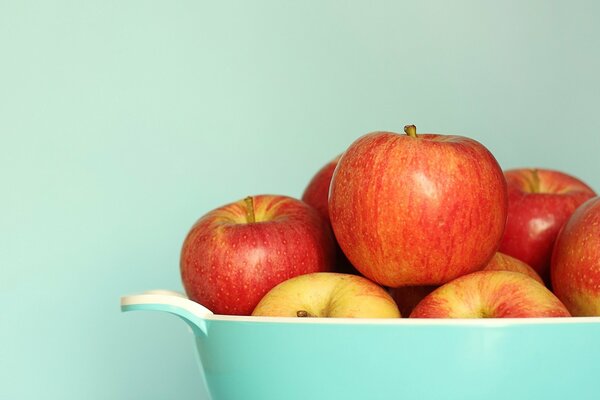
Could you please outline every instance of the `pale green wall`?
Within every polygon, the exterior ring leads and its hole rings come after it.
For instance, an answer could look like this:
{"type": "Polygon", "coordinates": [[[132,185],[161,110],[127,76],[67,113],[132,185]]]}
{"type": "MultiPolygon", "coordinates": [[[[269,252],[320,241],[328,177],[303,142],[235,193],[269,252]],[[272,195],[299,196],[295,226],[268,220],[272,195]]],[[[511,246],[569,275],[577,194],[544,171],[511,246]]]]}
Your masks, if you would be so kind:
{"type": "Polygon", "coordinates": [[[314,172],[363,133],[379,129],[400,130],[407,123],[415,123],[421,131],[468,135],[487,145],[504,167],[533,166],[558,168],[579,176],[599,191],[600,65],[600,7],[594,1],[363,1],[255,1],[14,1],[0,1],[0,399],[182,399],[203,398],[191,337],[183,323],[173,317],[142,313],[120,314],[118,304],[120,295],[155,288],[181,289],[177,262],[181,243],[191,224],[207,210],[250,194],[271,192],[299,196],[314,172]]]}

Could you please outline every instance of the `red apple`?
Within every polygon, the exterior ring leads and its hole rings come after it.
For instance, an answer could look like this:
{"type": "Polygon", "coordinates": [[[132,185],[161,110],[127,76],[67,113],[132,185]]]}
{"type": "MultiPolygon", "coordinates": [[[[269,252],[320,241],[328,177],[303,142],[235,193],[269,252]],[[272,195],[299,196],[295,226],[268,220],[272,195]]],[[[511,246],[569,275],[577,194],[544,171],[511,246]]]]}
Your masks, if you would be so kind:
{"type": "Polygon", "coordinates": [[[481,269],[496,251],[504,229],[507,207],[506,183],[501,169],[493,155],[479,142],[465,137],[433,134],[416,135],[414,126],[407,126],[405,135],[388,132],[375,132],[362,136],[349,146],[339,161],[331,182],[329,202],[329,212],[332,226],[339,245],[352,264],[366,277],[384,286],[393,287],[412,285],[440,285],[462,275],[481,269]]]}
{"type": "Polygon", "coordinates": [[[551,281],[554,292],[564,303],[574,316],[600,316],[600,197],[594,197],[581,205],[571,216],[558,234],[551,259],[551,281]]]}
{"type": "Polygon", "coordinates": [[[253,312],[252,316],[305,317],[356,318],[400,318],[400,313],[394,301],[384,289],[373,282],[363,277],[355,275],[329,272],[302,275],[291,278],[274,287],[263,297],[253,312]]]}
{"type": "Polygon", "coordinates": [[[504,253],[521,260],[535,269],[545,282],[549,284],[549,275],[550,259],[554,243],[559,230],[576,208],[588,199],[595,196],[595,192],[587,185],[580,180],[563,172],[545,169],[525,168],[505,171],[508,190],[508,212],[506,226],[499,250],[504,253]]]}
{"type": "Polygon", "coordinates": [[[330,184],[334,171],[341,156],[340,154],[323,166],[312,178],[303,192],[301,199],[318,210],[321,215],[329,222],[330,221],[328,207],[328,197],[330,184]]]}
{"type": "MultiPolygon", "coordinates": [[[[396,302],[400,311],[403,316],[409,316],[415,306],[430,293],[439,286],[402,286],[404,287],[391,288],[390,293],[396,302]]],[[[543,284],[545,283],[536,272],[530,266],[519,260],[499,252],[496,252],[489,262],[484,266],[483,271],[510,271],[522,273],[543,284]]]]}
{"type": "Polygon", "coordinates": [[[489,271],[498,270],[518,272],[522,273],[530,277],[543,284],[544,282],[537,272],[530,266],[523,262],[513,257],[507,255],[500,252],[496,252],[492,258],[488,263],[482,270],[491,270],[489,271]]]}
{"type": "Polygon", "coordinates": [[[389,288],[389,292],[396,303],[400,312],[403,317],[408,317],[416,305],[430,293],[439,286],[402,286],[395,288],[389,288]]]}
{"type": "MultiPolygon", "coordinates": [[[[328,199],[330,183],[334,172],[341,155],[339,155],[325,165],[314,175],[305,189],[301,199],[318,210],[325,220],[331,229],[328,207],[328,199]]],[[[347,273],[358,274],[358,271],[354,268],[341,249],[336,240],[336,261],[334,267],[334,271],[342,273],[347,273]]]]}
{"type": "Polygon", "coordinates": [[[263,296],[276,285],[294,276],[314,272],[329,271],[334,260],[334,244],[332,235],[324,220],[315,209],[300,200],[280,195],[257,195],[217,208],[200,218],[191,229],[183,244],[180,263],[182,281],[188,297],[219,314],[249,315],[263,296]]]}
{"type": "Polygon", "coordinates": [[[521,318],[544,317],[569,317],[570,315],[566,307],[546,286],[522,273],[507,271],[480,271],[465,275],[443,285],[432,292],[416,305],[411,314],[410,318],[521,318]]]}

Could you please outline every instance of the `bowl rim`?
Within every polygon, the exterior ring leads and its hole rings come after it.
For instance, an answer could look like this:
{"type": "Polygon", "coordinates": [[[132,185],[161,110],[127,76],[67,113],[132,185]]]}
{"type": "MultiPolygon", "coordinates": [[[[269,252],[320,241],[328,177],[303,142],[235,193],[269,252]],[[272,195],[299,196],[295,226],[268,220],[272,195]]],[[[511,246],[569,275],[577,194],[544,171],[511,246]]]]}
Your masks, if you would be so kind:
{"type": "Polygon", "coordinates": [[[545,325],[552,324],[556,325],[575,324],[600,324],[600,317],[551,317],[529,318],[410,318],[406,317],[394,318],[317,318],[280,317],[270,316],[243,316],[233,315],[213,314],[203,319],[214,321],[256,323],[307,324],[350,325],[389,325],[412,326],[491,326],[528,325],[545,325]]]}
{"type": "Polygon", "coordinates": [[[535,325],[600,324],[600,316],[543,317],[529,318],[411,318],[407,317],[391,318],[336,318],[310,317],[306,318],[290,317],[215,314],[207,308],[200,304],[189,299],[183,293],[165,290],[153,290],[138,294],[121,297],[121,311],[138,310],[165,311],[197,321],[210,321],[267,324],[292,324],[325,325],[380,325],[403,326],[469,326],[492,327],[535,325]]]}

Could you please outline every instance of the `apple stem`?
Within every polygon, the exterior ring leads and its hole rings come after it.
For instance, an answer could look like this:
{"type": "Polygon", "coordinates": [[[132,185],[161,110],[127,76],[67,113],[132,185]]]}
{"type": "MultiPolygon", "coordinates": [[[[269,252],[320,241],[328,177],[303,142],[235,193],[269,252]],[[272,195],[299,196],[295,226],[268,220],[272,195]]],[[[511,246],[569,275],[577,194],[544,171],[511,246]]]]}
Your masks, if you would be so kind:
{"type": "Polygon", "coordinates": [[[249,196],[244,199],[246,206],[246,215],[247,223],[252,223],[256,222],[255,217],[253,200],[252,196],[249,196]]]}
{"type": "Polygon", "coordinates": [[[416,126],[414,125],[406,125],[404,128],[404,132],[409,136],[413,138],[417,138],[416,130],[416,126]]]}
{"type": "Polygon", "coordinates": [[[308,311],[304,310],[298,310],[296,314],[297,317],[314,317],[314,315],[310,314],[308,311]]]}

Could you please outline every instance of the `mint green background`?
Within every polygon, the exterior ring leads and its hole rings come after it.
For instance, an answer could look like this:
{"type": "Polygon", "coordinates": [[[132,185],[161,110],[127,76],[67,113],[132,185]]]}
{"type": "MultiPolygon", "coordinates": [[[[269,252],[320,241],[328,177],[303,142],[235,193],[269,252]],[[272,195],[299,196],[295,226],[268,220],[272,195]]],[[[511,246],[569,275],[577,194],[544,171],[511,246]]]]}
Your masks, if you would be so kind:
{"type": "Polygon", "coordinates": [[[523,166],[552,167],[577,175],[599,191],[600,105],[599,6],[592,1],[462,1],[384,2],[314,1],[304,2],[16,1],[0,1],[0,399],[122,399],[203,398],[191,336],[184,324],[169,315],[119,312],[120,295],[156,288],[180,289],[178,262],[181,243],[192,223],[206,211],[249,194],[278,193],[299,196],[314,172],[363,133],[382,129],[399,131],[406,123],[415,123],[421,131],[462,134],[486,144],[504,168],[523,166]]]}

